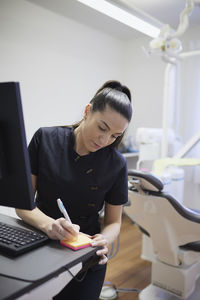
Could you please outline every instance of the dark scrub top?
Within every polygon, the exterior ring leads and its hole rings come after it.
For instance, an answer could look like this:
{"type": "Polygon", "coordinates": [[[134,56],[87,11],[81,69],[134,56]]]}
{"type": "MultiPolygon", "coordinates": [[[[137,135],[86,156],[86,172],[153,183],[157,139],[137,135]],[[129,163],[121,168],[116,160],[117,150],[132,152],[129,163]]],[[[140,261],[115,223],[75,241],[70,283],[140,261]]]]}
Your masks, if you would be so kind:
{"type": "Polygon", "coordinates": [[[106,147],[97,151],[84,156],[79,156],[74,149],[74,135],[72,127],[46,127],[38,130],[33,137],[29,145],[29,151],[32,174],[37,176],[37,196],[36,203],[38,208],[48,215],[56,219],[63,217],[57,206],[57,198],[60,198],[65,206],[72,221],[72,223],[79,224],[81,231],[92,235],[100,232],[99,219],[99,212],[102,208],[105,200],[108,204],[117,205],[121,205],[127,202],[128,196],[128,191],[127,166],[124,157],[115,149],[111,147],[106,147]]]}

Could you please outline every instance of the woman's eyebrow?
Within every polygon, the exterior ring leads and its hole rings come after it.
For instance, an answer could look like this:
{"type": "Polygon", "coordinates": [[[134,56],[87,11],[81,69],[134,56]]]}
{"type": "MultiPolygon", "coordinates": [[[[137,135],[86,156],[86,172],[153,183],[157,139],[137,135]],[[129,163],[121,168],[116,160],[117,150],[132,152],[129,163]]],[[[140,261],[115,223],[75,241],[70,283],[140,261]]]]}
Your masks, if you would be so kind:
{"type": "MultiPolygon", "coordinates": [[[[100,121],[110,130],[110,127],[109,126],[105,121],[101,120],[100,121]]],[[[123,134],[123,132],[118,132],[120,133],[116,133],[114,134],[121,135],[123,134]]]]}
{"type": "Polygon", "coordinates": [[[101,120],[100,121],[110,130],[110,127],[109,126],[105,121],[101,120]]]}

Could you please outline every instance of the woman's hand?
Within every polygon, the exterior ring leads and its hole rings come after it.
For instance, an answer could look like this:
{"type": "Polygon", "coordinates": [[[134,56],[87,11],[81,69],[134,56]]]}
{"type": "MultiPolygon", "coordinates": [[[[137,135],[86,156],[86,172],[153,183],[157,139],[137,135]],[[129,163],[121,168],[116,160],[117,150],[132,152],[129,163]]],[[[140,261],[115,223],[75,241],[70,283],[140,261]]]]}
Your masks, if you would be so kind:
{"type": "Polygon", "coordinates": [[[97,234],[91,237],[92,239],[92,243],[91,245],[95,247],[98,246],[102,246],[102,249],[100,249],[95,253],[99,256],[100,256],[99,264],[101,264],[102,265],[107,263],[108,259],[106,255],[108,253],[108,249],[107,245],[108,245],[107,241],[102,234],[97,234]]]}
{"type": "Polygon", "coordinates": [[[78,225],[72,224],[65,219],[64,218],[60,218],[56,220],[47,224],[45,230],[46,234],[52,239],[59,240],[64,240],[62,239],[69,240],[76,240],[79,232],[80,228],[78,225]]]}

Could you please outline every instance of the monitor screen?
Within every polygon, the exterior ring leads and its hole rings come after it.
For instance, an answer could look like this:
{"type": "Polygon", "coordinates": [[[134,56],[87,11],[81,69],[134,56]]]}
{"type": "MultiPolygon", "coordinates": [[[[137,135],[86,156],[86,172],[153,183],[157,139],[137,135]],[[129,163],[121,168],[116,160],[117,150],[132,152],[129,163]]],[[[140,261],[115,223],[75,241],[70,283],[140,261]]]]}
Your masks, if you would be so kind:
{"type": "Polygon", "coordinates": [[[35,207],[34,196],[31,179],[31,172],[28,152],[27,147],[26,138],[23,115],[19,83],[15,82],[7,82],[3,83],[0,83],[0,205],[22,209],[26,209],[30,210],[35,207]]]}

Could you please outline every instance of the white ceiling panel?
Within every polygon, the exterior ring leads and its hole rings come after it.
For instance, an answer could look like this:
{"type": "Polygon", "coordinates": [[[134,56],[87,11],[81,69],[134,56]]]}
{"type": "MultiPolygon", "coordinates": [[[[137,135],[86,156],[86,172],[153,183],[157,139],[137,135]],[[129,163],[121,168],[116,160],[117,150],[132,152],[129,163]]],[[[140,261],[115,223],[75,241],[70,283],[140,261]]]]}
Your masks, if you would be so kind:
{"type": "MultiPolygon", "coordinates": [[[[125,25],[88,7],[81,3],[76,0],[25,0],[45,8],[53,12],[61,15],[75,20],[86,25],[105,32],[114,36],[124,39],[128,39],[141,36],[141,34],[125,25]]],[[[185,6],[185,0],[106,0],[126,8],[128,11],[133,12],[134,8],[138,9],[152,17],[159,24],[168,24],[174,29],[176,29],[179,23],[179,17],[185,6]]],[[[189,19],[190,28],[192,27],[200,25],[200,4],[194,7],[194,9],[189,19]]]]}

